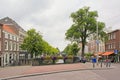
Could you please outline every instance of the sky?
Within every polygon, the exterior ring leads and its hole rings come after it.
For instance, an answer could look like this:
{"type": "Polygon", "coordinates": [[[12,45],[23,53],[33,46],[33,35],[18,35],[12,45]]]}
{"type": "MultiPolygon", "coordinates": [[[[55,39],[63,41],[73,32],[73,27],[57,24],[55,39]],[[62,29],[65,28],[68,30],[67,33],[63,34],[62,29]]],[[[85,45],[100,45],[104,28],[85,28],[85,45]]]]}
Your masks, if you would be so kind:
{"type": "Polygon", "coordinates": [[[70,28],[72,24],[72,20],[70,17],[71,13],[76,11],[85,6],[91,7],[90,8],[91,11],[97,10],[99,17],[98,16],[98,21],[106,22],[105,23],[107,28],[110,29],[120,29],[120,0],[0,0],[0,19],[5,17],[9,17],[16,21],[21,27],[27,31],[28,30],[32,28],[37,29],[35,30],[40,31],[44,39],[45,40],[51,45],[55,47],[57,47],[62,51],[66,46],[69,42],[70,41],[65,40],[65,35],[66,31],[70,28]]]}

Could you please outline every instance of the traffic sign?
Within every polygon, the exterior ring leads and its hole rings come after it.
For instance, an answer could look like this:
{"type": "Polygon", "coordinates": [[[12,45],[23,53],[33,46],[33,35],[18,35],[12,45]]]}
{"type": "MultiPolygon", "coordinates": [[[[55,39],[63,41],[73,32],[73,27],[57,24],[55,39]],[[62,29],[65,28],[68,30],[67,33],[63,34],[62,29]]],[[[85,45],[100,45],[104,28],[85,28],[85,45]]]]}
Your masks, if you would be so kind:
{"type": "Polygon", "coordinates": [[[115,54],[118,54],[118,50],[116,48],[114,51],[115,54]]]}

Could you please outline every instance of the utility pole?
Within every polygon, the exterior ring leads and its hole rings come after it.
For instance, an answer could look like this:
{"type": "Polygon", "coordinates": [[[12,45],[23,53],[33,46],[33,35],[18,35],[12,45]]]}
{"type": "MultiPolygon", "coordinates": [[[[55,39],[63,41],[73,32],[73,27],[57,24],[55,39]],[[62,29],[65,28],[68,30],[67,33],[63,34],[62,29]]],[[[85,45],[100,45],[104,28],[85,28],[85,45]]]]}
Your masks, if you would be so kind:
{"type": "Polygon", "coordinates": [[[99,48],[99,43],[98,36],[99,38],[98,31],[98,23],[97,21],[96,26],[97,36],[96,43],[97,49],[96,47],[97,57],[96,55],[97,59],[97,64],[98,66],[98,62],[99,54],[98,56],[99,48]]]}

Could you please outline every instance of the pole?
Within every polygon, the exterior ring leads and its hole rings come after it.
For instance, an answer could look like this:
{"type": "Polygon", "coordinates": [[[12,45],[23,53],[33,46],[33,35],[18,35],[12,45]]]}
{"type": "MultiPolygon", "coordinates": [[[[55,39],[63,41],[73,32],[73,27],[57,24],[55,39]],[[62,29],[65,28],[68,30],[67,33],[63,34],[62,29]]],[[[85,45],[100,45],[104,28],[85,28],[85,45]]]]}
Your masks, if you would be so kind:
{"type": "Polygon", "coordinates": [[[99,49],[99,45],[98,34],[98,21],[96,26],[97,36],[97,42],[96,40],[97,46],[97,50],[96,48],[97,56],[97,66],[98,64],[98,60],[99,54],[98,56],[99,49]]]}

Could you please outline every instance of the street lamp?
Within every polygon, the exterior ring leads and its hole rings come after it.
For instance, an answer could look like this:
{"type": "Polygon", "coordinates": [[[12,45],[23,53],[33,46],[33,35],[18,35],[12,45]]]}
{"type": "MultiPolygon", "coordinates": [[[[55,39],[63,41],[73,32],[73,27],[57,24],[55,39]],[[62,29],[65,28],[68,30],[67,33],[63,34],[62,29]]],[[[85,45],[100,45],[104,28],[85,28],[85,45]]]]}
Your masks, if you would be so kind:
{"type": "Polygon", "coordinates": [[[97,46],[96,44],[97,48],[96,47],[97,56],[97,64],[98,66],[98,62],[99,54],[98,56],[99,48],[99,44],[98,35],[99,37],[98,32],[98,23],[97,21],[96,26],[97,35],[96,38],[97,36],[96,42],[97,46]]]}

